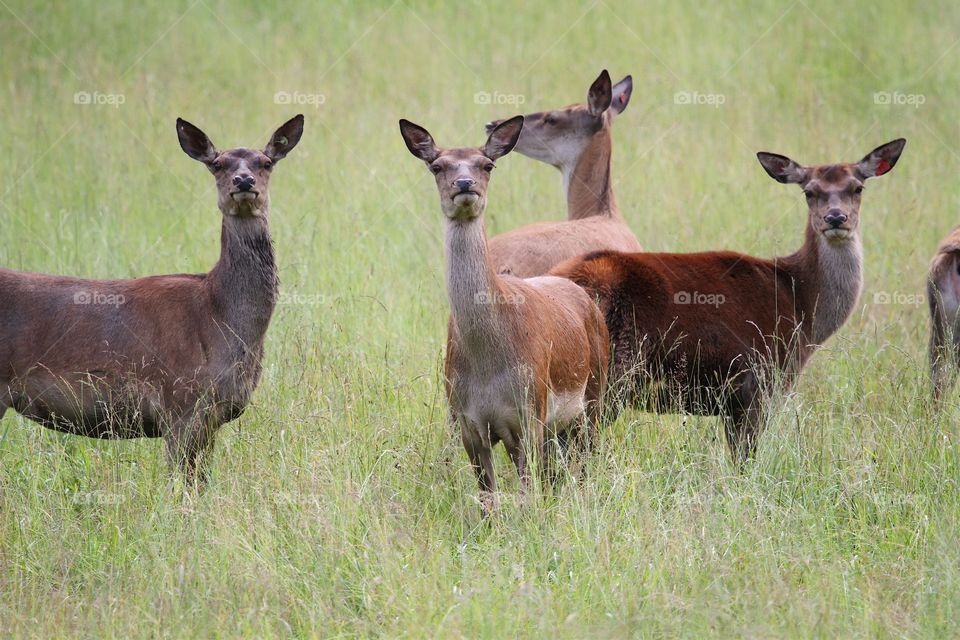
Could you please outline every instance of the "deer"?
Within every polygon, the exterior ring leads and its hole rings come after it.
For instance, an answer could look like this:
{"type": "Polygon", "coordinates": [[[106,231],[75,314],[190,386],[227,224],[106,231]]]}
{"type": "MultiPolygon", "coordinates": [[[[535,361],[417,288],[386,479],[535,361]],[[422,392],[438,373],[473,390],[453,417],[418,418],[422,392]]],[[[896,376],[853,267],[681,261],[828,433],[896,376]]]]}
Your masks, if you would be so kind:
{"type": "Polygon", "coordinates": [[[102,439],[163,438],[171,468],[182,471],[186,481],[202,486],[207,477],[202,462],[213,446],[218,428],[242,415],[261,377],[264,342],[278,296],[277,266],[269,228],[269,182],[274,166],[298,144],[303,131],[303,115],[297,115],[278,128],[263,149],[241,148],[219,151],[201,129],[178,117],[175,128],[184,153],[203,164],[215,178],[222,221],[220,258],[208,273],[160,275],[131,279],[97,280],[0,269],[0,418],[9,408],[47,428],[70,434],[102,439]]]}
{"type": "Polygon", "coordinates": [[[620,402],[656,412],[720,416],[732,456],[740,466],[753,457],[763,422],[776,391],[789,390],[816,349],[840,329],[854,310],[863,289],[862,248],[859,225],[861,196],[866,180],[884,175],[896,165],[906,142],[901,138],[876,148],[856,163],[803,166],[785,156],[761,151],[756,156],[767,173],[780,183],[799,184],[805,196],[808,208],[804,242],[797,252],[770,260],[728,251],[693,253],[648,253],[596,252],[564,262],[550,272],[581,285],[599,301],[613,346],[610,375],[620,402]]]}
{"type": "MultiPolygon", "coordinates": [[[[641,251],[641,246],[619,212],[614,195],[611,174],[612,142],[611,129],[615,118],[627,108],[632,92],[632,78],[628,75],[613,86],[608,70],[603,70],[588,90],[587,102],[549,111],[527,114],[516,152],[556,167],[561,171],[568,209],[568,221],[530,224],[493,237],[490,241],[490,255],[496,270],[520,277],[542,276],[557,264],[572,257],[596,250],[641,251]]],[[[496,120],[485,125],[488,133],[504,121],[496,120]]]]}
{"type": "Polygon", "coordinates": [[[444,376],[452,423],[459,425],[462,442],[478,481],[482,511],[487,516],[497,509],[497,486],[492,457],[493,447],[502,441],[519,476],[522,494],[527,495],[532,485],[531,463],[536,458],[546,462],[538,467],[541,481],[553,482],[550,461],[565,445],[583,453],[595,437],[608,360],[609,338],[598,307],[582,288],[563,278],[544,276],[524,279],[496,272],[486,238],[484,218],[489,180],[495,162],[515,148],[525,120],[518,115],[493,128],[482,148],[440,148],[426,129],[407,120],[399,120],[401,134],[410,153],[425,163],[435,178],[444,222],[446,258],[445,277],[450,309],[444,376]]]}
{"type": "Polygon", "coordinates": [[[930,264],[927,282],[927,299],[931,319],[928,358],[935,407],[939,409],[942,405],[944,395],[955,384],[957,368],[960,363],[960,282],[960,226],[953,229],[940,243],[930,264]]]}

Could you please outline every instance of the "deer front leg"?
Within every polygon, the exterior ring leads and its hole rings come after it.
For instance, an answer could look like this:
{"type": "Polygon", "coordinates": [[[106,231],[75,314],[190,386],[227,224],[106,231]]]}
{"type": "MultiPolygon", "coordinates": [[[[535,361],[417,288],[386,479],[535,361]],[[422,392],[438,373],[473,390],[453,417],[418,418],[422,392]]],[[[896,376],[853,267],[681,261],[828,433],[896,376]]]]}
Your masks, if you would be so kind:
{"type": "Polygon", "coordinates": [[[473,469],[477,477],[479,489],[479,497],[484,518],[489,516],[497,509],[497,489],[492,458],[492,448],[489,436],[485,440],[477,430],[470,425],[461,423],[460,431],[463,444],[473,469]]]}
{"type": "Polygon", "coordinates": [[[931,327],[928,354],[931,379],[935,409],[939,411],[942,406],[943,396],[953,385],[957,374],[958,354],[957,337],[947,317],[942,297],[938,289],[932,285],[928,288],[931,319],[931,327]]]}
{"type": "Polygon", "coordinates": [[[207,422],[202,416],[193,414],[172,420],[171,427],[164,435],[168,462],[172,469],[179,469],[188,485],[196,485],[200,490],[205,486],[207,478],[205,467],[205,461],[214,444],[215,427],[207,422]]]}
{"type": "Polygon", "coordinates": [[[733,393],[728,403],[727,410],[723,415],[723,419],[727,444],[735,461],[740,469],[754,456],[763,424],[765,399],[759,389],[755,375],[751,373],[745,376],[740,385],[733,393]]]}

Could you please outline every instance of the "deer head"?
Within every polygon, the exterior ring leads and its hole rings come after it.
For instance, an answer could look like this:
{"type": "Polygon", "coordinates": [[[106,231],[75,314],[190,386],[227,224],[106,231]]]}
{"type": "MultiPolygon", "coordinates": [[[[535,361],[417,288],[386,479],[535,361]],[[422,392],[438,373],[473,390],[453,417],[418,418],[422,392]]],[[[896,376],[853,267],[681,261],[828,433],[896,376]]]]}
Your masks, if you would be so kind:
{"type": "Polygon", "coordinates": [[[757,153],[759,161],[769,175],[780,183],[792,183],[800,185],[806,197],[809,210],[809,227],[832,244],[841,244],[854,237],[858,233],[861,197],[866,179],[884,175],[895,166],[906,143],[905,139],[897,139],[876,148],[857,163],[802,166],[784,155],[762,152],[757,153]]]}
{"type": "Polygon", "coordinates": [[[422,127],[406,120],[400,120],[400,130],[407,147],[414,156],[424,161],[435,178],[444,215],[450,220],[467,221],[475,219],[482,214],[486,206],[486,194],[490,175],[495,167],[494,162],[511,151],[517,143],[524,125],[524,116],[516,116],[493,127],[485,144],[478,148],[460,148],[442,149],[437,146],[429,132],[422,127]]]}
{"type": "Polygon", "coordinates": [[[269,206],[268,188],[270,176],[275,163],[285,157],[298,143],[302,135],[304,120],[302,115],[297,115],[277,129],[263,150],[247,148],[236,148],[221,152],[213,144],[205,133],[194,125],[180,118],[177,119],[177,132],[181,147],[188,156],[203,163],[215,177],[218,191],[218,206],[225,216],[256,217],[265,216],[269,206]]]}

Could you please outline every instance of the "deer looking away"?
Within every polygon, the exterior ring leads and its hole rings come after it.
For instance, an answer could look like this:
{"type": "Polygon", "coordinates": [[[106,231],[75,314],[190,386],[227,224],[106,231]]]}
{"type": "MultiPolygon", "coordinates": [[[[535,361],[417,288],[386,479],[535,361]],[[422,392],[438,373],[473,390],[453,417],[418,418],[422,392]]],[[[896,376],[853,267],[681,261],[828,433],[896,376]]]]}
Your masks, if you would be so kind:
{"type": "MultiPolygon", "coordinates": [[[[496,236],[490,240],[490,254],[493,265],[499,271],[522,277],[542,275],[562,261],[590,251],[611,250],[630,252],[642,250],[640,245],[620,214],[614,197],[611,174],[612,141],[611,130],[613,121],[628,105],[632,91],[632,80],[629,75],[612,87],[609,73],[604,69],[589,89],[586,103],[527,115],[516,149],[519,153],[557,167],[562,173],[568,208],[568,221],[535,223],[496,236]]],[[[486,126],[489,133],[503,121],[493,121],[486,126]]]]}
{"type": "Polygon", "coordinates": [[[765,259],[729,252],[679,254],[598,252],[566,262],[550,272],[573,280],[599,299],[613,343],[612,379],[624,383],[626,399],[651,410],[722,416],[729,447],[739,463],[753,455],[767,404],[777,388],[789,388],[815,349],[838,330],[854,310],[863,286],[862,251],[859,227],[859,210],[864,181],[892,170],[906,143],[900,138],[875,149],[859,162],[805,167],[781,155],[760,152],[757,157],[768,174],[781,183],[797,183],[804,191],[809,209],[804,243],[798,252],[785,257],[765,259]]]}
{"type": "Polygon", "coordinates": [[[960,227],[955,227],[940,244],[930,266],[927,288],[931,320],[931,327],[929,347],[929,360],[935,403],[939,406],[943,400],[943,396],[954,384],[960,359],[960,298],[960,227]]]}
{"type": "Polygon", "coordinates": [[[300,114],[277,129],[263,150],[242,148],[219,152],[199,128],[179,118],[176,127],[182,150],[205,165],[216,179],[222,222],[220,259],[209,273],[153,276],[127,280],[91,280],[0,269],[0,417],[8,407],[50,429],[96,438],[163,437],[170,462],[184,471],[188,480],[202,480],[201,457],[212,446],[218,427],[242,414],[260,378],[264,339],[277,298],[277,271],[269,228],[269,181],[273,166],[294,148],[302,135],[303,118],[300,114]]]}
{"type": "Polygon", "coordinates": [[[539,457],[542,477],[546,478],[554,437],[562,443],[571,434],[577,444],[588,445],[598,417],[609,349],[608,337],[598,307],[579,286],[557,276],[523,279],[495,272],[483,229],[488,183],[495,161],[509,152],[520,137],[524,117],[516,116],[494,127],[484,147],[440,149],[425,128],[400,119],[400,131],[410,152],[426,163],[436,179],[445,226],[446,279],[450,308],[445,369],[446,389],[452,417],[460,425],[463,444],[478,478],[485,514],[496,508],[496,485],[491,448],[502,440],[520,476],[524,493],[530,488],[530,456],[539,457]]]}

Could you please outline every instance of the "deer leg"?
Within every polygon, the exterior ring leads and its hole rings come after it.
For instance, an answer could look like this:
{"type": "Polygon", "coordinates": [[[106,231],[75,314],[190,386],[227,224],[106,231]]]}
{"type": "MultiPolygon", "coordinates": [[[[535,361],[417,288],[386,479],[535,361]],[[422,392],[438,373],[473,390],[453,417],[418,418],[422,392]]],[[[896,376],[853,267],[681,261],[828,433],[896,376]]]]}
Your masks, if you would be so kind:
{"type": "MultiPolygon", "coordinates": [[[[532,458],[537,466],[538,474],[543,490],[547,488],[551,473],[554,460],[547,460],[546,442],[545,438],[547,415],[547,389],[545,387],[537,392],[537,403],[531,416],[526,420],[525,441],[526,454],[528,461],[532,458]]],[[[528,470],[526,490],[529,490],[531,482],[530,474],[528,470]]]]}
{"type": "Polygon", "coordinates": [[[522,438],[517,438],[512,436],[504,439],[504,445],[512,462],[515,466],[520,480],[521,494],[525,496],[531,488],[531,482],[528,453],[525,448],[522,438]]]}
{"type": "Polygon", "coordinates": [[[936,287],[929,287],[930,294],[931,328],[929,347],[929,364],[935,409],[939,411],[942,406],[944,393],[950,390],[954,384],[957,373],[958,349],[956,332],[953,332],[943,307],[943,301],[936,287]]]}
{"type": "Polygon", "coordinates": [[[756,377],[752,374],[748,374],[737,389],[733,392],[723,417],[726,438],[728,446],[735,461],[740,469],[754,456],[757,444],[763,424],[763,401],[758,388],[756,377]]]}
{"type": "Polygon", "coordinates": [[[176,468],[181,471],[187,484],[194,484],[201,489],[205,486],[207,478],[204,461],[207,455],[212,449],[214,442],[215,427],[207,422],[202,416],[194,414],[173,420],[171,427],[164,435],[167,453],[168,462],[172,468],[176,468]]]}
{"type": "Polygon", "coordinates": [[[461,424],[460,432],[464,447],[478,480],[479,496],[484,517],[490,516],[497,509],[496,482],[493,466],[492,451],[489,438],[485,441],[478,432],[469,425],[461,424]]]}

